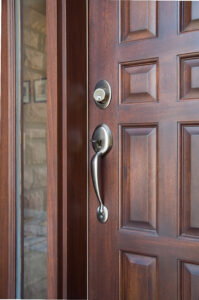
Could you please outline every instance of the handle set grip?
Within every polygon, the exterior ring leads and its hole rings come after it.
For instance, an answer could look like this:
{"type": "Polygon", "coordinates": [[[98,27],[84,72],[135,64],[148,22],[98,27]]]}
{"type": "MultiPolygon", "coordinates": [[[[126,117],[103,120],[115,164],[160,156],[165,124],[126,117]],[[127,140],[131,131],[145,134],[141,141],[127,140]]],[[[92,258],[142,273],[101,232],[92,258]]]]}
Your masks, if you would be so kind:
{"type": "Polygon", "coordinates": [[[99,202],[99,206],[97,210],[97,218],[99,222],[104,223],[108,220],[108,210],[104,204],[103,203],[100,192],[99,185],[99,163],[101,160],[101,158],[111,150],[113,142],[112,134],[110,129],[106,124],[102,124],[98,126],[95,128],[92,138],[92,145],[95,152],[96,152],[91,161],[91,174],[94,188],[97,198],[99,202]]]}

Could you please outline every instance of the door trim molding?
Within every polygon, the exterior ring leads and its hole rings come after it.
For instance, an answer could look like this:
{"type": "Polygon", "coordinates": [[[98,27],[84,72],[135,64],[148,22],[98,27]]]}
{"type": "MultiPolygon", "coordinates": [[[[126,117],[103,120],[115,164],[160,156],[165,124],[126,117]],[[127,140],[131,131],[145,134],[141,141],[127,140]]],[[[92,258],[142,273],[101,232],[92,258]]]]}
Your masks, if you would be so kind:
{"type": "MultiPolygon", "coordinates": [[[[47,137],[48,192],[47,190],[48,212],[48,298],[70,298],[87,299],[87,293],[87,113],[86,52],[86,0],[78,1],[78,8],[74,0],[47,0],[47,7],[47,69],[47,91],[48,95],[47,108],[48,120],[47,137]]],[[[2,76],[1,80],[2,92],[1,99],[0,156],[1,160],[0,177],[0,218],[1,222],[0,239],[2,241],[0,249],[0,298],[8,298],[12,299],[16,297],[16,118],[16,93],[15,88],[16,76],[15,71],[16,61],[15,36],[16,32],[15,15],[15,0],[2,0],[2,49],[1,53],[2,61],[1,72],[2,76]]]]}
{"type": "Polygon", "coordinates": [[[58,44],[59,40],[58,33],[58,1],[48,0],[46,3],[46,14],[47,36],[47,46],[46,44],[47,52],[47,294],[49,299],[51,298],[58,299],[58,294],[59,272],[58,267],[60,258],[59,253],[60,249],[58,245],[58,233],[59,231],[58,216],[59,206],[58,208],[59,192],[59,151],[60,145],[58,141],[58,121],[59,117],[58,113],[60,100],[58,93],[59,88],[58,81],[58,44]]]}
{"type": "Polygon", "coordinates": [[[2,29],[1,66],[1,118],[0,141],[0,155],[1,159],[0,178],[0,215],[1,225],[0,238],[1,242],[0,253],[0,276],[1,280],[0,289],[0,298],[15,298],[15,262],[16,240],[15,226],[16,218],[16,171],[16,147],[15,143],[16,137],[15,131],[16,123],[15,115],[16,110],[15,97],[15,0],[2,0],[2,29]]]}
{"type": "Polygon", "coordinates": [[[47,103],[48,125],[47,133],[48,173],[48,247],[48,298],[81,299],[87,299],[87,88],[86,21],[86,0],[78,1],[78,10],[77,3],[73,0],[47,0],[47,71],[48,99],[47,103]]]}

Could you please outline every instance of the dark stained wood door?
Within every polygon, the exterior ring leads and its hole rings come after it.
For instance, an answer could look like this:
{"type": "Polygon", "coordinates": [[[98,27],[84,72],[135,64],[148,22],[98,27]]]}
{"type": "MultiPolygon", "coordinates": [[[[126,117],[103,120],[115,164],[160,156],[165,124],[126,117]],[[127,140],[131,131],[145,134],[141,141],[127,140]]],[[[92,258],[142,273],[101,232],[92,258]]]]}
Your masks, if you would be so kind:
{"type": "MultiPolygon", "coordinates": [[[[102,160],[102,178],[103,200],[109,211],[109,218],[106,224],[100,224],[95,216],[98,205],[89,172],[89,300],[114,300],[118,299],[133,300],[176,299],[191,300],[199,299],[199,128],[199,2],[156,1],[135,1],[89,0],[89,139],[98,123],[106,123],[113,133],[113,148],[102,160]],[[112,88],[112,98],[110,106],[104,110],[100,110],[95,104],[92,97],[95,85],[101,79],[107,80],[112,88]]],[[[95,153],[89,144],[89,162],[95,153]]]]}

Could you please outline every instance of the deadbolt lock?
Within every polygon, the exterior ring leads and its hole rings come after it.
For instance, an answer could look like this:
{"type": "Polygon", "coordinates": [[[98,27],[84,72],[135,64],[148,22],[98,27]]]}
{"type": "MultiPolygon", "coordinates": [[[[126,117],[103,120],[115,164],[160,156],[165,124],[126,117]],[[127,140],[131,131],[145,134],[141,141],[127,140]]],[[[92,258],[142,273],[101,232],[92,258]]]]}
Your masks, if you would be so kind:
{"type": "Polygon", "coordinates": [[[93,96],[95,101],[100,102],[100,103],[104,101],[106,97],[106,93],[104,89],[100,88],[99,88],[94,91],[94,95],[93,96]]]}
{"type": "Polygon", "coordinates": [[[96,84],[93,96],[94,100],[96,104],[99,108],[104,109],[110,104],[111,98],[111,88],[109,84],[106,80],[101,80],[96,84]]]}

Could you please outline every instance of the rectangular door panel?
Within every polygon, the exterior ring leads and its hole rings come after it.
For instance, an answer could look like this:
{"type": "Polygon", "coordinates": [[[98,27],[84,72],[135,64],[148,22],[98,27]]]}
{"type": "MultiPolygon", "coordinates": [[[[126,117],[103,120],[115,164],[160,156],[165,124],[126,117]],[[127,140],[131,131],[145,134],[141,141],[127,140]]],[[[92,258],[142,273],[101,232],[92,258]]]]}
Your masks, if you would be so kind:
{"type": "Polygon", "coordinates": [[[180,286],[181,290],[180,292],[181,298],[179,299],[186,300],[196,300],[198,299],[199,291],[199,265],[181,261],[183,262],[180,262],[180,280],[181,285],[180,286]]]}
{"type": "Polygon", "coordinates": [[[155,37],[157,33],[157,1],[128,1],[130,0],[124,1],[120,0],[120,5],[121,31],[120,36],[121,34],[121,42],[137,40],[142,39],[155,37]]]}
{"type": "Polygon", "coordinates": [[[120,75],[121,81],[120,79],[121,96],[120,103],[153,102],[158,100],[158,82],[159,84],[158,75],[158,62],[155,58],[151,60],[125,63],[120,64],[120,75]]]}
{"type": "Polygon", "coordinates": [[[144,256],[123,252],[121,259],[121,280],[122,284],[121,289],[121,299],[129,300],[133,299],[152,300],[157,299],[157,271],[156,273],[157,266],[157,262],[155,257],[144,256]]]}
{"type": "Polygon", "coordinates": [[[191,125],[185,125],[181,124],[181,147],[182,151],[181,156],[182,171],[181,188],[181,207],[182,219],[181,230],[183,234],[198,236],[199,232],[199,220],[198,218],[199,214],[199,205],[198,201],[199,189],[198,181],[199,175],[199,165],[198,161],[199,149],[199,125],[195,124],[191,125]]]}
{"type": "Polygon", "coordinates": [[[185,100],[194,99],[198,100],[199,96],[199,56],[194,54],[190,54],[187,56],[188,55],[184,55],[180,57],[180,96],[181,100],[185,100]]]}
{"type": "Polygon", "coordinates": [[[135,227],[141,229],[156,229],[156,213],[157,191],[157,130],[156,126],[150,127],[131,127],[124,126],[122,129],[122,199],[122,226],[130,228],[135,227]]]}
{"type": "Polygon", "coordinates": [[[193,31],[194,30],[199,30],[199,5],[198,1],[181,1],[180,4],[180,12],[181,32],[193,31]]]}

